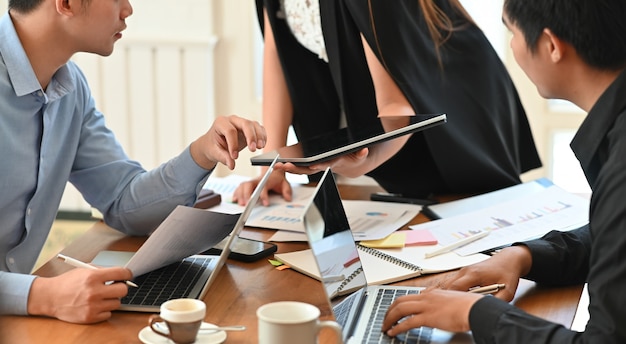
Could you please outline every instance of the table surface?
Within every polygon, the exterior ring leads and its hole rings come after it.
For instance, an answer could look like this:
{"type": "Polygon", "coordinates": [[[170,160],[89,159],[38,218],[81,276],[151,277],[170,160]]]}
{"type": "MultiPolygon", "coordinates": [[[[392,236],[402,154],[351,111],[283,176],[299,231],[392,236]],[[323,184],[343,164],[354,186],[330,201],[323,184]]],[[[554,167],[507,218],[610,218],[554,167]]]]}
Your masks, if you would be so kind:
{"type": "MultiPolygon", "coordinates": [[[[204,300],[207,306],[205,321],[220,325],[244,325],[248,328],[242,332],[229,332],[225,343],[257,343],[257,326],[256,309],[265,303],[288,300],[307,302],[320,308],[323,319],[332,319],[331,313],[320,282],[290,269],[280,271],[274,268],[266,259],[251,263],[247,263],[230,260],[219,272],[219,278],[209,289],[204,300]]],[[[40,317],[0,316],[0,343],[18,343],[22,344],[37,343],[140,343],[138,332],[147,325],[150,313],[126,312],[118,311],[107,321],[90,325],[72,324],[49,318],[40,317]]],[[[543,287],[522,279],[513,303],[531,314],[562,324],[569,328],[574,318],[582,286],[551,288],[543,287]]],[[[146,239],[145,237],[130,237],[111,229],[100,221],[61,252],[84,261],[91,261],[100,250],[136,251],[146,239]]],[[[343,199],[369,199],[370,193],[382,190],[375,186],[340,185],[339,189],[343,199]]],[[[36,271],[36,275],[47,277],[58,275],[72,268],[54,258],[36,271]]],[[[415,278],[397,283],[393,285],[427,286],[435,284],[449,273],[442,273],[415,278]]],[[[273,234],[273,230],[246,227],[241,236],[259,240],[266,240],[273,234]]],[[[307,248],[306,243],[278,243],[278,252],[286,252],[307,248]]],[[[336,339],[330,331],[323,331],[320,337],[320,343],[332,343],[336,339]]],[[[429,220],[421,213],[406,226],[429,220]]]]}

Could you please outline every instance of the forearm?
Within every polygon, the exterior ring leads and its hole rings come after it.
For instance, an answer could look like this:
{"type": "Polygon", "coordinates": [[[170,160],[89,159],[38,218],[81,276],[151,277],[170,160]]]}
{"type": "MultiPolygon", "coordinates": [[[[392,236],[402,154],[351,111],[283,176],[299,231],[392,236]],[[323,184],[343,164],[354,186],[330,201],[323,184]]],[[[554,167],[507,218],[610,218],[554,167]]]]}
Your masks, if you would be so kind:
{"type": "MultiPolygon", "coordinates": [[[[192,205],[210,173],[196,164],[193,160],[188,148],[177,157],[148,172],[137,173],[126,183],[113,183],[115,189],[104,192],[101,184],[95,192],[99,193],[100,199],[90,203],[103,213],[105,222],[110,226],[131,235],[146,235],[156,228],[169,213],[178,205],[192,205]]],[[[83,192],[84,195],[91,192],[83,192]]]]}
{"type": "MultiPolygon", "coordinates": [[[[362,37],[361,41],[363,45],[371,77],[374,84],[378,114],[381,124],[386,132],[401,128],[409,124],[411,117],[415,115],[415,111],[410,104],[395,82],[373,52],[366,40],[362,37]]],[[[365,174],[375,169],[396,154],[404,145],[410,137],[409,135],[370,147],[367,158],[362,160],[357,164],[351,164],[344,169],[337,165],[334,169],[336,172],[348,177],[357,177],[365,174]]]]}
{"type": "Polygon", "coordinates": [[[28,300],[28,314],[38,316],[53,316],[54,308],[51,302],[52,300],[49,294],[50,290],[44,279],[38,278],[33,281],[29,295],[28,300]]]}
{"type": "Polygon", "coordinates": [[[288,131],[293,119],[293,108],[283,71],[278,55],[278,53],[272,30],[266,13],[264,13],[264,50],[263,73],[263,88],[262,123],[266,129],[268,136],[268,140],[265,149],[267,151],[279,148],[285,145],[287,139],[288,131]]]}

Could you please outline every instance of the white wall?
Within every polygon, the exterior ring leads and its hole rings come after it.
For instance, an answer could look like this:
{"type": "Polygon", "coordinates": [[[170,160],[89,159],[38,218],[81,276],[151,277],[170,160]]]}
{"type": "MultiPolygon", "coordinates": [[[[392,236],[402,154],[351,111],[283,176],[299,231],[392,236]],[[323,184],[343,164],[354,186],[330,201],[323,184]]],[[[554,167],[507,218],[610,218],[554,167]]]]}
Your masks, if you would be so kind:
{"type": "MultiPolygon", "coordinates": [[[[142,161],[149,169],[164,160],[163,154],[170,155],[176,154],[194,137],[207,130],[214,116],[236,114],[260,121],[260,52],[262,48],[253,0],[189,0],[174,2],[162,0],[133,0],[134,14],[128,20],[129,27],[113,55],[107,58],[76,56],[77,62],[86,69],[99,105],[107,117],[108,124],[117,132],[132,158],[142,161]],[[172,123],[180,117],[180,100],[173,97],[160,97],[154,106],[139,102],[132,106],[120,106],[119,99],[135,99],[135,95],[129,93],[128,84],[117,88],[102,80],[112,80],[128,71],[109,69],[119,60],[134,61],[135,65],[143,66],[146,79],[135,84],[156,84],[153,89],[168,92],[174,85],[153,76],[159,74],[168,75],[169,62],[143,64],[144,59],[159,60],[150,54],[155,41],[168,42],[174,46],[183,43],[209,48],[214,44],[210,59],[197,58],[192,64],[195,78],[201,86],[184,88],[184,95],[194,100],[199,112],[178,125],[188,128],[185,134],[181,134],[173,143],[171,137],[164,134],[150,139],[150,145],[160,145],[159,156],[148,150],[138,150],[144,139],[130,130],[141,125],[150,127],[155,124],[144,120],[140,113],[167,113],[172,123]],[[129,52],[128,48],[137,44],[144,45],[145,52],[129,52]]],[[[508,45],[508,34],[501,22],[501,1],[461,0],[485,32],[509,69],[529,116],[533,132],[545,167],[524,175],[525,180],[546,176],[558,182],[572,173],[558,173],[564,169],[557,166],[579,166],[566,155],[568,139],[563,137],[572,133],[585,116],[579,112],[572,113],[571,108],[554,107],[538,95],[534,86],[519,68],[512,57],[508,45]]],[[[243,152],[234,173],[255,176],[259,168],[250,166],[247,162],[252,153],[243,152]]],[[[88,205],[70,189],[62,207],[68,210],[87,209],[88,205]]],[[[578,180],[561,182],[577,189],[586,182],[578,180]]],[[[221,167],[215,174],[222,176],[231,172],[221,167]]],[[[165,61],[176,60],[176,47],[165,61]]],[[[7,0],[0,0],[0,7],[6,9],[7,0]]]]}
{"type": "MultiPolygon", "coordinates": [[[[147,168],[151,168],[177,154],[194,139],[209,129],[215,116],[235,114],[259,120],[260,99],[257,92],[255,72],[255,36],[258,32],[254,1],[210,0],[188,0],[176,2],[161,0],[131,0],[135,12],[127,20],[128,28],[111,56],[103,58],[87,54],[79,54],[73,58],[87,75],[98,106],[104,113],[107,121],[132,158],[140,161],[147,168]]],[[[89,206],[70,184],[61,205],[61,210],[89,210],[89,206]]],[[[257,171],[246,164],[250,154],[243,153],[235,173],[254,175],[257,171]]],[[[228,173],[224,167],[215,172],[217,176],[228,173]]],[[[6,10],[7,0],[0,0],[0,6],[6,10]]]]}

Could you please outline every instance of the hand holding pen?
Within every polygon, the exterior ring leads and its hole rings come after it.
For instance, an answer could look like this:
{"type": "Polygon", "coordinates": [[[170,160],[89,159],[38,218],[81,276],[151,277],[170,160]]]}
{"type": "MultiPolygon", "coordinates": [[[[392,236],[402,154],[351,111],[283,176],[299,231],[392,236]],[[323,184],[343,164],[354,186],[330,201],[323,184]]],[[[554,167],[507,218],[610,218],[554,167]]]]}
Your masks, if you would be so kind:
{"type": "MultiPolygon", "coordinates": [[[[53,267],[58,272],[53,276],[38,276],[32,280],[28,300],[27,309],[28,315],[45,316],[54,318],[68,322],[86,324],[104,321],[110,318],[113,311],[119,309],[122,298],[128,294],[128,286],[124,283],[115,283],[119,281],[125,281],[133,278],[131,270],[121,267],[115,267],[99,268],[95,266],[87,267],[71,269],[62,273],[53,267]]],[[[64,256],[60,255],[65,263],[68,260],[68,264],[84,266],[64,256]]]]}
{"type": "MultiPolygon", "coordinates": [[[[95,266],[81,261],[71,257],[66,256],[62,254],[58,254],[57,257],[66,263],[75,267],[84,268],[94,270],[99,268],[95,266]]],[[[123,281],[127,285],[133,287],[138,287],[134,282],[130,281],[126,280],[128,281],[123,281]]]]}

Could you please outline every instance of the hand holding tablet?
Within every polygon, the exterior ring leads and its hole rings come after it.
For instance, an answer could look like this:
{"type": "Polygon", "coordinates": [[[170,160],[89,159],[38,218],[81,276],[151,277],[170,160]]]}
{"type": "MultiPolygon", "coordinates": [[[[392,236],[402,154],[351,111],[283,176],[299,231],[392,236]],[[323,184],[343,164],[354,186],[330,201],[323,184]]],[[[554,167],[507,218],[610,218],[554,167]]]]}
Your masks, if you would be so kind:
{"type": "Polygon", "coordinates": [[[447,119],[445,114],[433,114],[431,115],[415,115],[425,118],[418,122],[399,129],[388,132],[372,132],[371,130],[365,131],[357,129],[348,131],[348,128],[343,128],[333,132],[318,136],[308,140],[304,140],[293,145],[282,147],[273,151],[252,157],[251,162],[252,165],[269,165],[277,155],[281,155],[276,162],[288,163],[292,163],[297,166],[309,166],[329,160],[339,156],[355,152],[365,147],[412,133],[445,123],[447,119]]]}

